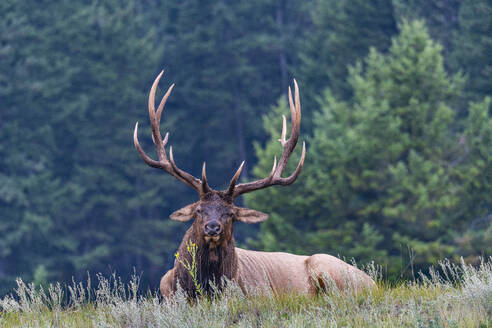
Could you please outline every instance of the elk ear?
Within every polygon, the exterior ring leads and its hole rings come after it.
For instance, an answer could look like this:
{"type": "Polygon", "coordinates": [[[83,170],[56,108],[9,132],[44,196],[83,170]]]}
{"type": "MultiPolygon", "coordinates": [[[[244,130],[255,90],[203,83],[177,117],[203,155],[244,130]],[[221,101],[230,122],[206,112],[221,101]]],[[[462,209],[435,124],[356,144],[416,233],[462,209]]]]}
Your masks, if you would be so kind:
{"type": "Polygon", "coordinates": [[[196,206],[198,205],[198,203],[195,203],[188,205],[174,212],[170,215],[170,218],[175,221],[185,222],[188,221],[193,218],[196,206]]]}
{"type": "Polygon", "coordinates": [[[261,222],[265,220],[269,217],[269,215],[262,212],[246,208],[244,208],[236,207],[236,220],[241,222],[248,223],[256,223],[261,222]]]}

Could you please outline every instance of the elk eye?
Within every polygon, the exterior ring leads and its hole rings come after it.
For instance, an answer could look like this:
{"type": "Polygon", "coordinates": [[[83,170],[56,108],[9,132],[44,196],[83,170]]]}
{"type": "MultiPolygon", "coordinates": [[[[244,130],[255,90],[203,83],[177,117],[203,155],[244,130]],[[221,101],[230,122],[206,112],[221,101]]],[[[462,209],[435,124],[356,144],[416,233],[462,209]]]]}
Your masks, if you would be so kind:
{"type": "Polygon", "coordinates": [[[201,209],[197,209],[196,212],[197,214],[201,214],[201,209]]]}

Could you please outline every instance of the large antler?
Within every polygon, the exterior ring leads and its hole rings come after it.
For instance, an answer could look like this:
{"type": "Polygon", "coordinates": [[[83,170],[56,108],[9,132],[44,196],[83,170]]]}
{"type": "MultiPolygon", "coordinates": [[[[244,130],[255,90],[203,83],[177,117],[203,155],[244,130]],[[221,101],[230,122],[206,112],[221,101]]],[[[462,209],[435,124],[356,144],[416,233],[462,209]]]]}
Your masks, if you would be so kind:
{"type": "Polygon", "coordinates": [[[283,114],[283,125],[280,142],[281,142],[283,149],[281,157],[277,165],[276,156],[274,159],[274,163],[270,175],[263,179],[252,182],[243,183],[236,186],[236,183],[242,170],[244,161],[240,166],[231,181],[227,193],[233,199],[241,194],[253,191],[275,185],[290,185],[296,180],[300,173],[305,159],[305,141],[303,145],[301,157],[296,169],[291,176],[284,178],[281,176],[283,171],[287,164],[289,159],[297,144],[300,132],[301,114],[301,109],[298,86],[296,81],[294,78],[295,98],[295,105],[292,96],[291,88],[289,86],[289,102],[292,122],[290,139],[286,140],[286,118],[283,114]]]}
{"type": "Polygon", "coordinates": [[[136,124],[134,132],[134,143],[137,150],[142,159],[151,167],[160,168],[196,190],[197,190],[200,196],[208,192],[210,189],[207,183],[205,171],[205,164],[204,162],[202,173],[202,180],[201,180],[182,170],[177,167],[174,161],[173,154],[171,145],[169,152],[169,160],[167,157],[165,149],[169,136],[167,132],[163,140],[159,128],[163,108],[175,84],[171,85],[162,99],[156,112],[155,109],[155,95],[158,84],[164,72],[162,70],[155,80],[152,86],[149,94],[148,103],[149,114],[152,131],[152,136],[158,155],[159,161],[156,161],[150,158],[143,150],[138,141],[138,121],[136,124]]]}

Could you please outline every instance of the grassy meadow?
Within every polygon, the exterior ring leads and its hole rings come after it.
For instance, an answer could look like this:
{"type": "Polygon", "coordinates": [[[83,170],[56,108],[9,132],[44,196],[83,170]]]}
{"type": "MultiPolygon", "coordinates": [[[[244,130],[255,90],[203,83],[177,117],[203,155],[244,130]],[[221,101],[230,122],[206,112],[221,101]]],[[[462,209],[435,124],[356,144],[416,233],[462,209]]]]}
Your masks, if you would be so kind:
{"type": "Polygon", "coordinates": [[[277,295],[254,295],[244,296],[237,286],[230,284],[220,296],[190,301],[179,291],[173,300],[164,301],[155,293],[138,295],[138,276],[125,285],[115,275],[109,280],[99,275],[97,282],[77,283],[67,286],[55,284],[43,289],[19,280],[15,293],[0,300],[1,315],[0,328],[15,327],[492,327],[492,258],[476,267],[464,264],[456,265],[446,261],[428,275],[411,282],[404,282],[391,286],[381,280],[378,271],[373,268],[369,272],[378,282],[378,289],[358,293],[350,290],[342,292],[333,289],[314,297],[293,294],[277,295]]]}

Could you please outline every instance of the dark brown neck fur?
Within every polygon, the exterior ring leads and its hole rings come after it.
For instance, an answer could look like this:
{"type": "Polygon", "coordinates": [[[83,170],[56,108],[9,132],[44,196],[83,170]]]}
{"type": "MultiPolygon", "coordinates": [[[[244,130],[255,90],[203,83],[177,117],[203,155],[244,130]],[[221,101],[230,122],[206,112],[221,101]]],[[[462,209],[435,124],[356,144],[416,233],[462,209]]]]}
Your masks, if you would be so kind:
{"type": "MultiPolygon", "coordinates": [[[[198,280],[204,292],[208,294],[212,293],[211,282],[221,290],[223,286],[223,277],[231,280],[236,278],[238,264],[232,228],[232,224],[230,231],[226,231],[220,243],[216,244],[207,244],[198,231],[195,231],[195,225],[192,225],[186,233],[179,247],[178,251],[180,258],[191,263],[191,256],[187,250],[187,246],[191,240],[198,246],[196,258],[198,268],[197,272],[198,276],[198,280]]],[[[186,293],[191,297],[196,297],[197,293],[190,273],[186,270],[182,264],[176,261],[175,267],[176,269],[176,279],[173,286],[177,288],[177,280],[186,293]]]]}

